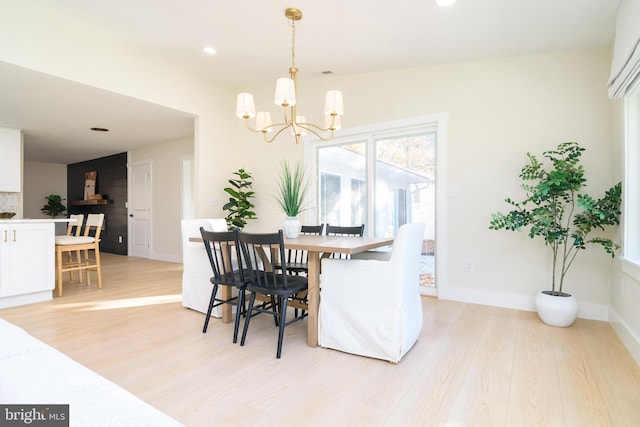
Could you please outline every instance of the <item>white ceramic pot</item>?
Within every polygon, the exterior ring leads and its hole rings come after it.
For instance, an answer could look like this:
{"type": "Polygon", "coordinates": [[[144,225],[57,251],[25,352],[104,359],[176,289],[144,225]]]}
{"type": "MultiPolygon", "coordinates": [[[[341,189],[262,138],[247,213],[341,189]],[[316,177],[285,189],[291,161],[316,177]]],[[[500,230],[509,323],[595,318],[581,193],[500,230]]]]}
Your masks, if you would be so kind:
{"type": "Polygon", "coordinates": [[[295,217],[287,217],[283,223],[283,232],[286,238],[298,238],[300,234],[301,226],[301,222],[299,218],[295,217]]]}
{"type": "Polygon", "coordinates": [[[560,295],[553,296],[550,291],[541,291],[536,295],[535,303],[538,314],[541,320],[546,324],[559,327],[568,327],[573,323],[577,316],[579,308],[576,298],[569,294],[564,292],[560,295]]]}

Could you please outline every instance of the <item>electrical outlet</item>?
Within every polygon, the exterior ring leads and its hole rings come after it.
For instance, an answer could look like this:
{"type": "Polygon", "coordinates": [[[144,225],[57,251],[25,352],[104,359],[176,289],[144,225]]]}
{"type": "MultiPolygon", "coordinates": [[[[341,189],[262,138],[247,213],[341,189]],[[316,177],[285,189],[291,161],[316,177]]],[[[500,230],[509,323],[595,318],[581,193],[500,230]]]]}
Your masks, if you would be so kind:
{"type": "Polygon", "coordinates": [[[122,236],[118,236],[118,243],[122,244],[123,243],[123,239],[122,236]]]}
{"type": "Polygon", "coordinates": [[[449,185],[447,189],[447,194],[448,198],[452,199],[457,198],[460,196],[460,191],[458,186],[456,185],[449,185]]]}
{"type": "Polygon", "coordinates": [[[473,259],[467,258],[464,262],[464,271],[470,273],[476,272],[475,271],[475,263],[473,259]]]}

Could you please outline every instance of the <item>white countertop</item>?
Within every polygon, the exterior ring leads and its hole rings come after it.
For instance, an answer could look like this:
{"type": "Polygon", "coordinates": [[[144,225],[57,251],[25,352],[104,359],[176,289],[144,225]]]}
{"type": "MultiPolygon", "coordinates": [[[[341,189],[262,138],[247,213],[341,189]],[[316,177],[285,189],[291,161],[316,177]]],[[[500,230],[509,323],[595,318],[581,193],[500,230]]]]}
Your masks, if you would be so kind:
{"type": "Polygon", "coordinates": [[[30,219],[26,218],[22,219],[11,218],[9,219],[0,219],[0,224],[19,223],[46,223],[55,222],[53,223],[62,222],[67,222],[72,221],[68,218],[52,219],[30,219]]]}

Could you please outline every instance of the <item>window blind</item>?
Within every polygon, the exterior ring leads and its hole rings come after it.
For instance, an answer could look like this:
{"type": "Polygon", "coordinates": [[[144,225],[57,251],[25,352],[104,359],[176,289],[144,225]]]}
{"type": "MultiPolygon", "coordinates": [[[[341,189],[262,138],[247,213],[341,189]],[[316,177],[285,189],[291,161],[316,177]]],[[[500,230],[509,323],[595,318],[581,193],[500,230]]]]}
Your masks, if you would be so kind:
{"type": "Polygon", "coordinates": [[[612,99],[621,97],[634,79],[640,72],[640,0],[622,0],[618,9],[616,16],[616,31],[610,77],[608,84],[609,97],[612,99]]]}

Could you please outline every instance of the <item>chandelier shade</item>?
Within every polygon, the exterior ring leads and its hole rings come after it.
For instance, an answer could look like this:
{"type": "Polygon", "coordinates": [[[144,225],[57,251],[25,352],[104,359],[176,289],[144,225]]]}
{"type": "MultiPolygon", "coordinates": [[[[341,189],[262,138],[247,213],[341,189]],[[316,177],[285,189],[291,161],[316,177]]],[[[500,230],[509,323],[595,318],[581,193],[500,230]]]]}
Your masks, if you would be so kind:
{"type": "Polygon", "coordinates": [[[296,105],[295,82],[290,78],[277,78],[274,100],[275,105],[284,107],[296,105]]]}
{"type": "Polygon", "coordinates": [[[291,65],[289,69],[289,77],[277,78],[274,99],[275,105],[283,108],[283,123],[272,123],[270,113],[265,111],[256,112],[253,94],[247,93],[238,93],[236,112],[237,117],[244,119],[247,128],[252,131],[262,133],[265,141],[270,143],[287,128],[291,128],[291,133],[295,136],[296,144],[300,143],[302,137],[310,133],[322,140],[327,141],[333,138],[334,132],[341,128],[341,117],[344,113],[343,98],[342,92],[338,90],[330,90],[326,93],[324,107],[324,122],[322,126],[307,122],[305,116],[298,115],[296,110],[297,98],[297,76],[298,70],[295,64],[295,22],[302,18],[302,12],[294,8],[287,8],[284,15],[289,19],[292,30],[291,65]],[[251,127],[249,120],[255,117],[255,127],[251,127]],[[275,131],[274,135],[268,138],[267,134],[275,131]]]}
{"type": "Polygon", "coordinates": [[[255,106],[254,99],[253,95],[249,93],[240,93],[237,97],[237,116],[241,118],[252,118],[256,116],[255,106]]]}
{"type": "Polygon", "coordinates": [[[324,113],[327,116],[340,116],[344,114],[343,99],[342,92],[338,90],[329,90],[326,94],[325,100],[324,113]]]}

